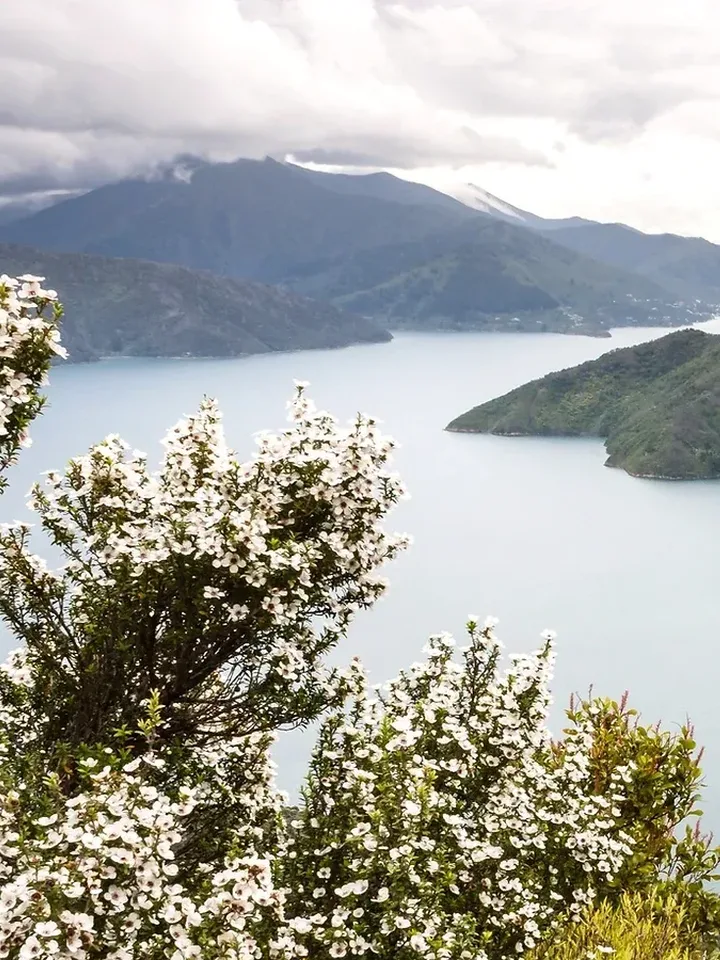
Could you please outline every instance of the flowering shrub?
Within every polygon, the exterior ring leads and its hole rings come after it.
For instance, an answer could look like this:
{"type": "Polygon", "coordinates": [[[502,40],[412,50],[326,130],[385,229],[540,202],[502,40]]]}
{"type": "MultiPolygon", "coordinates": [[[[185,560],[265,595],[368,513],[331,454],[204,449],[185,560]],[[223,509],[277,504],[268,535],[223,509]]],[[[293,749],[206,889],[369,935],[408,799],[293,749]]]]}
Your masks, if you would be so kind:
{"type": "MultiPolygon", "coordinates": [[[[291,426],[279,435],[261,435],[256,456],[240,464],[226,447],[217,407],[209,400],[168,434],[161,470],[151,473],[144,457],[113,435],[34,488],[30,502],[66,562],[55,572],[31,552],[27,524],[0,530],[0,615],[24,645],[0,669],[0,960],[186,960],[290,960],[373,955],[384,959],[503,960],[531,950],[597,902],[616,903],[623,890],[672,889],[697,930],[718,927],[717,896],[705,889],[719,858],[699,832],[675,839],[674,830],[693,810],[701,770],[690,728],[674,737],[642,726],[625,705],[597,699],[572,704],[563,740],[554,743],[545,727],[553,654],[551,637],[531,656],[514,657],[504,672],[493,627],[470,624],[470,644],[457,663],[448,636],[432,638],[426,657],[378,693],[369,691],[361,669],[329,670],[322,661],[359,609],[373,603],[386,586],[377,572],[408,540],[387,534],[382,523],[404,488],[386,468],[392,446],[370,418],[360,417],[347,429],[314,409],[301,383],[290,406],[291,426]],[[301,807],[291,819],[276,785],[269,750],[277,728],[308,723],[326,711],[301,807]]],[[[5,332],[0,470],[16,455],[28,423],[43,405],[38,390],[58,341],[54,322],[42,317],[55,295],[28,278],[0,281],[0,318],[5,332]]]]}
{"type": "Polygon", "coordinates": [[[402,485],[384,468],[392,446],[370,419],[360,417],[346,430],[329,415],[315,412],[301,385],[290,407],[291,427],[278,436],[262,435],[254,459],[240,464],[227,449],[215,403],[206,399],[197,414],[182,421],[168,434],[160,473],[150,473],[145,457],[112,436],[69,464],[66,475],[51,473],[31,497],[41,525],[68,560],[60,572],[51,572],[29,549],[29,527],[19,524],[0,533],[0,613],[26,644],[35,679],[34,711],[45,716],[43,737],[47,744],[107,741],[116,728],[134,729],[150,691],[157,690],[165,712],[164,737],[206,742],[306,722],[315,717],[344,690],[341,673],[324,669],[320,658],[338,641],[357,609],[371,604],[386,587],[377,570],[405,544],[406,538],[387,534],[381,524],[389,508],[403,495],[402,485]]]}
{"type": "MultiPolygon", "coordinates": [[[[659,724],[648,726],[642,724],[635,710],[628,708],[626,694],[619,703],[600,697],[571,702],[568,717],[573,727],[584,726],[592,731],[591,770],[594,790],[599,794],[607,791],[618,764],[629,764],[633,769],[632,779],[618,803],[619,822],[632,840],[632,854],[626,859],[606,897],[616,903],[626,891],[646,891],[649,897],[657,895],[679,904],[693,928],[705,932],[720,929],[720,902],[713,888],[720,879],[720,851],[712,845],[712,836],[703,834],[700,828],[698,804],[702,782],[701,760],[703,751],[697,749],[692,727],[686,723],[675,735],[662,730],[659,724]]],[[[553,745],[558,755],[562,756],[564,740],[553,745]]]]}
{"type": "MultiPolygon", "coordinates": [[[[201,747],[165,742],[160,699],[151,697],[137,731],[145,746],[83,747],[71,791],[57,774],[43,777],[42,756],[28,739],[19,751],[15,744],[33,678],[26,654],[15,654],[3,677],[4,760],[0,765],[0,956],[51,958],[216,958],[379,957],[508,958],[539,945],[568,917],[584,918],[586,905],[611,896],[637,853],[635,837],[649,826],[624,821],[648,789],[641,766],[623,754],[609,760],[597,730],[607,730],[607,703],[591,701],[571,712],[572,725],[559,743],[552,741],[544,725],[553,652],[550,640],[533,656],[513,658],[505,673],[499,668],[500,647],[492,628],[471,626],[471,644],[457,664],[449,637],[432,638],[426,661],[403,673],[378,696],[371,695],[358,672],[347,679],[354,690],[348,710],[330,715],[322,726],[303,805],[288,825],[268,757],[269,737],[259,734],[201,747]]],[[[678,814],[690,743],[676,738],[665,773],[678,784],[675,796],[663,787],[669,825],[678,814]]],[[[656,877],[668,859],[655,862],[656,877]]]]}
{"type": "MultiPolygon", "coordinates": [[[[319,918],[306,938],[311,956],[353,957],[369,952],[386,958],[507,958],[532,948],[566,915],[576,916],[598,897],[611,896],[621,876],[633,883],[651,875],[630,870],[634,856],[651,860],[647,850],[637,852],[638,841],[647,837],[649,823],[629,817],[643,792],[653,808],[653,826],[661,803],[665,804],[662,826],[668,835],[688,811],[678,795],[686,796],[688,761],[695,744],[667,737],[665,778],[676,790],[657,783],[653,798],[633,750],[621,748],[610,757],[598,733],[608,713],[604,702],[590,701],[571,713],[572,724],[559,744],[552,741],[545,725],[552,660],[551,638],[536,655],[513,657],[505,673],[499,668],[500,648],[491,624],[480,631],[473,622],[462,665],[453,659],[453,640],[447,636],[432,638],[426,661],[403,673],[378,696],[361,689],[346,711],[337,711],[323,723],[295,833],[294,858],[285,860],[285,879],[294,908],[311,902],[319,918]]],[[[670,839],[668,849],[651,861],[654,878],[669,863],[670,839]]],[[[718,856],[703,848],[708,859],[699,869],[717,866],[718,856]]]]}
{"type": "MultiPolygon", "coordinates": [[[[26,431],[29,424],[39,412],[44,402],[37,390],[45,382],[52,355],[66,356],[64,349],[60,346],[57,325],[61,312],[55,291],[42,289],[41,283],[45,278],[26,275],[16,279],[0,273],[0,471],[5,470],[14,460],[20,448],[30,443],[26,431]]],[[[0,491],[6,481],[0,477],[0,491]]]]}

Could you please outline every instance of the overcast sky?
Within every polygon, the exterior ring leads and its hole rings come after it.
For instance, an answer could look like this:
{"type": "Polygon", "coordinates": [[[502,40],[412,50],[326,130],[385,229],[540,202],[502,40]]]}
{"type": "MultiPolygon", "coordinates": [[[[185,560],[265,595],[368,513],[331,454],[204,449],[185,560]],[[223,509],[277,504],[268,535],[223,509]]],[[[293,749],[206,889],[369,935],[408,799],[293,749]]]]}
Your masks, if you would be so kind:
{"type": "Polygon", "coordinates": [[[387,168],[426,182],[472,181],[515,204],[546,216],[578,215],[624,221],[650,231],[670,230],[720,241],[720,4],[713,0],[417,0],[0,0],[0,195],[83,188],[142,170],[182,152],[217,158],[289,154],[306,160],[360,169],[387,168]]]}

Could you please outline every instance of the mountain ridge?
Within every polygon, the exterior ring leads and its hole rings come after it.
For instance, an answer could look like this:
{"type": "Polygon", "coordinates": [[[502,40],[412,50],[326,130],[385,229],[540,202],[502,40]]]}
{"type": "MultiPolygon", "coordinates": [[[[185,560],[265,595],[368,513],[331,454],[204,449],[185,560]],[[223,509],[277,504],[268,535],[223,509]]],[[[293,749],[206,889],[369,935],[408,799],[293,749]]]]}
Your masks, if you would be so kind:
{"type": "Polygon", "coordinates": [[[0,243],[0,272],[12,275],[32,273],[46,277],[47,286],[58,289],[65,308],[62,337],[73,361],[93,360],[111,356],[236,356],[296,349],[323,349],[361,343],[387,342],[392,336],[377,324],[326,303],[295,295],[276,287],[222,277],[173,265],[129,259],[112,259],[94,255],[42,251],[27,247],[0,243]]]}

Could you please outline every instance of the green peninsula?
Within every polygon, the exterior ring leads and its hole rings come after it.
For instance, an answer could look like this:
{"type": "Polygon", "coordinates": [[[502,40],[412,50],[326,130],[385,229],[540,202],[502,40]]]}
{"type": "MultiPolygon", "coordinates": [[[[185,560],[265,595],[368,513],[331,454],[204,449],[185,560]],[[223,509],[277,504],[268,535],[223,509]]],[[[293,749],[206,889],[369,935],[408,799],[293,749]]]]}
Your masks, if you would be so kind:
{"type": "Polygon", "coordinates": [[[448,425],[448,431],[520,436],[567,436],[598,437],[606,440],[607,465],[623,469],[633,476],[672,479],[704,479],[720,477],[720,336],[686,329],[638,346],[614,350],[593,361],[540,378],[466,412],[448,425]]]}

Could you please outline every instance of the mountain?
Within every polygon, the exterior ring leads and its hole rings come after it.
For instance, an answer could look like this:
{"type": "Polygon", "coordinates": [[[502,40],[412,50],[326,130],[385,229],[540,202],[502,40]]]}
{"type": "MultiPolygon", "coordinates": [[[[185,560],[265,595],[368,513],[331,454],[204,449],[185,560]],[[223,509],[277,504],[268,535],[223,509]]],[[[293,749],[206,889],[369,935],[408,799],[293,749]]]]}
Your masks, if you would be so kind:
{"type": "Polygon", "coordinates": [[[116,355],[149,356],[231,356],[298,349],[341,347],[353,343],[389,341],[390,334],[373,322],[351,314],[324,302],[318,302],[258,283],[225,278],[172,265],[128,259],[112,259],[91,255],[47,252],[19,246],[0,244],[0,274],[19,275],[27,272],[46,277],[48,286],[59,290],[64,305],[63,340],[72,360],[86,360],[116,355]]]}
{"type": "Polygon", "coordinates": [[[720,477],[720,338],[697,330],[683,330],[638,346],[611,351],[596,360],[538,379],[463,414],[448,425],[449,431],[508,435],[595,436],[606,439],[607,465],[622,468],[632,475],[671,479],[699,479],[720,477]]]}
{"type": "Polygon", "coordinates": [[[620,227],[621,240],[603,232],[616,227],[578,220],[549,221],[510,205],[471,184],[473,208],[437,190],[384,173],[355,175],[325,173],[270,159],[214,163],[185,156],[150,178],[112,183],[0,227],[0,240],[60,251],[70,251],[177,264],[226,276],[276,284],[299,294],[327,300],[387,325],[421,328],[548,330],[601,334],[616,325],[678,325],[711,317],[720,298],[716,247],[703,241],[684,241],[670,252],[669,241],[620,227]]]}
{"type": "Polygon", "coordinates": [[[620,223],[601,223],[578,217],[548,219],[514,206],[473,184],[450,184],[446,191],[448,195],[474,209],[500,220],[548,234],[553,241],[597,261],[646,277],[677,297],[720,305],[720,246],[704,239],[668,234],[649,234],[620,223]]]}
{"type": "Polygon", "coordinates": [[[318,185],[317,176],[333,179],[333,174],[312,176],[308,171],[269,159],[264,161],[240,160],[233,163],[201,163],[185,176],[167,176],[152,180],[127,180],[105,186],[0,228],[0,240],[51,249],[169,262],[226,275],[272,282],[310,262],[353,253],[386,243],[416,239],[469,219],[468,209],[447,199],[432,203],[397,202],[371,195],[381,180],[370,180],[369,193],[342,191],[334,180],[332,189],[318,185]]]}
{"type": "Polygon", "coordinates": [[[329,300],[390,326],[423,329],[486,329],[543,330],[603,334],[611,327],[625,325],[675,325],[707,319],[714,309],[680,302],[655,282],[585,257],[536,232],[489,217],[480,217],[413,242],[390,244],[318,264],[311,264],[285,281],[290,290],[329,300]]]}
{"type": "Polygon", "coordinates": [[[587,223],[569,228],[553,229],[551,235],[553,240],[585,255],[610,265],[619,266],[652,280],[683,298],[696,298],[720,305],[720,246],[700,238],[691,238],[668,234],[649,235],[622,224],[587,223]]]}

